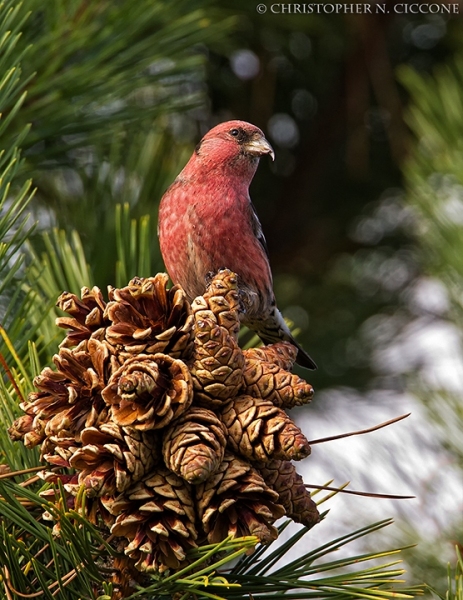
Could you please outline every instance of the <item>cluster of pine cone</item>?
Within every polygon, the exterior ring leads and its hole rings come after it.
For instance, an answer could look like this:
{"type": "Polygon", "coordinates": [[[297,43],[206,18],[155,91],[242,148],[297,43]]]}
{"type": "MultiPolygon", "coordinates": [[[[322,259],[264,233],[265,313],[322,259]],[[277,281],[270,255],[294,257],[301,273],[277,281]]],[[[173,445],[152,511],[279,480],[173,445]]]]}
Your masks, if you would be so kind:
{"type": "MultiPolygon", "coordinates": [[[[86,518],[110,531],[137,570],[147,572],[179,569],[187,563],[187,550],[202,543],[217,543],[229,536],[256,535],[263,544],[277,537],[274,521],[285,515],[309,527],[319,520],[318,510],[291,462],[309,456],[309,443],[283,409],[310,402],[313,387],[291,372],[297,350],[286,341],[247,351],[238,347],[239,309],[236,275],[224,269],[213,279],[205,294],[189,304],[181,287],[167,288],[168,275],[133,279],[124,289],[109,288],[109,302],[105,302],[99,289],[82,289],[81,299],[70,293],[62,293],[57,305],[70,316],[58,318],[57,324],[69,331],[54,359],[55,369],[46,367],[34,381],[37,389],[21,407],[25,414],[10,427],[10,436],[30,447],[41,445],[41,456],[51,467],[42,474],[46,481],[63,483],[70,507],[83,486],[86,493],[86,518]]],[[[52,485],[43,495],[53,500],[56,494],[52,485]]]]}

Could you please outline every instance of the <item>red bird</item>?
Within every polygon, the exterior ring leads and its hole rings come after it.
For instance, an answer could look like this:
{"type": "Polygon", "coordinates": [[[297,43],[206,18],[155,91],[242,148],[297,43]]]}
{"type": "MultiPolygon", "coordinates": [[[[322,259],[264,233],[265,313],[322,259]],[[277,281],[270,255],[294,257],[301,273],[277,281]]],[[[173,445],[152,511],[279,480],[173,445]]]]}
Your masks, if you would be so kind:
{"type": "Polygon", "coordinates": [[[293,338],[276,304],[267,249],[261,226],[249,196],[249,186],[257,169],[260,156],[268,154],[274,159],[273,149],[259,128],[246,122],[235,120],[220,124],[209,131],[196,147],[192,157],[162,198],[159,213],[158,230],[161,252],[168,272],[173,282],[182,286],[190,300],[204,293],[207,277],[225,267],[238,274],[238,285],[243,307],[242,322],[256,333],[265,343],[286,339],[298,348],[297,362],[304,367],[316,369],[315,363],[293,338]]]}

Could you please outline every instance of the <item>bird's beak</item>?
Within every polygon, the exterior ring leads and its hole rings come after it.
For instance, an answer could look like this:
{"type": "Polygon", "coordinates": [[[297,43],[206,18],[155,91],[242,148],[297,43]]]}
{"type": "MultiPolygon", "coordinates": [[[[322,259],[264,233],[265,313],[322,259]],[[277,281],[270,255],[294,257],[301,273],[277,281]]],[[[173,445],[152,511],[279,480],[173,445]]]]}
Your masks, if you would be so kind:
{"type": "Polygon", "coordinates": [[[274,150],[273,149],[265,137],[261,136],[259,138],[253,139],[248,142],[244,144],[245,151],[250,154],[256,156],[261,156],[267,154],[271,156],[272,160],[276,159],[275,158],[274,150]]]}

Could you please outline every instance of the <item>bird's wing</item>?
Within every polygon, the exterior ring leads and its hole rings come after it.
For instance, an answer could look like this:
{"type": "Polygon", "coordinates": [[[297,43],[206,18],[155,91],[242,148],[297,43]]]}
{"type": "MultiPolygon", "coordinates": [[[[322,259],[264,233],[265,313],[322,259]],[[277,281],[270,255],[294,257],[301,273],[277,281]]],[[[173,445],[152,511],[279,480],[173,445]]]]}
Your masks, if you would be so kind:
{"type": "Polygon", "coordinates": [[[261,224],[258,217],[254,205],[250,200],[249,207],[249,214],[251,222],[252,229],[258,241],[262,247],[267,258],[269,259],[269,254],[267,245],[266,240],[264,236],[261,224]]]}

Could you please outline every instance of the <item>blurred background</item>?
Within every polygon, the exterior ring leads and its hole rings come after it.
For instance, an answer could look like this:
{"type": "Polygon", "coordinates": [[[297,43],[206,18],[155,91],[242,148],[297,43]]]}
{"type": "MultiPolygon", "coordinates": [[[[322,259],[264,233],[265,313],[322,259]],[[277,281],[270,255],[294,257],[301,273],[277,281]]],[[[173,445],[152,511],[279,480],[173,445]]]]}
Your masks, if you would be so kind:
{"type": "MultiPolygon", "coordinates": [[[[446,585],[446,570],[463,538],[463,353],[463,3],[416,3],[424,8],[420,14],[399,14],[396,2],[385,2],[386,13],[373,14],[276,14],[269,9],[261,15],[250,0],[201,0],[169,2],[158,0],[70,0],[47,3],[25,0],[21,6],[6,1],[0,19],[9,19],[18,10],[15,49],[21,88],[4,107],[9,126],[1,130],[2,148],[17,143],[24,157],[11,185],[19,187],[30,177],[37,191],[28,209],[38,226],[28,236],[27,258],[15,274],[23,290],[33,287],[41,312],[53,312],[55,290],[79,291],[79,285],[123,285],[135,274],[145,276],[163,270],[156,234],[157,208],[162,194],[183,167],[201,136],[218,122],[234,118],[251,121],[263,129],[276,151],[275,163],[263,159],[250,191],[268,241],[278,305],[299,331],[299,339],[320,367],[315,373],[299,371],[316,389],[313,405],[297,410],[297,420],[310,440],[362,429],[411,411],[408,419],[373,434],[318,444],[299,470],[306,481],[314,484],[351,482],[350,489],[416,496],[414,500],[395,501],[339,495],[331,503],[331,516],[313,532],[319,544],[325,527],[340,533],[374,520],[393,516],[397,524],[388,533],[395,543],[419,545],[406,553],[409,581],[426,581],[442,592],[446,585]],[[138,262],[137,274],[117,262],[122,213],[130,230],[125,239],[137,257],[149,245],[150,259],[138,262]],[[61,264],[85,256],[75,264],[76,281],[65,278],[61,264]]],[[[44,359],[52,355],[58,332],[43,327],[32,311],[17,344],[33,336],[42,348],[44,359]]],[[[3,289],[4,325],[13,322],[14,285],[3,289]]]]}

